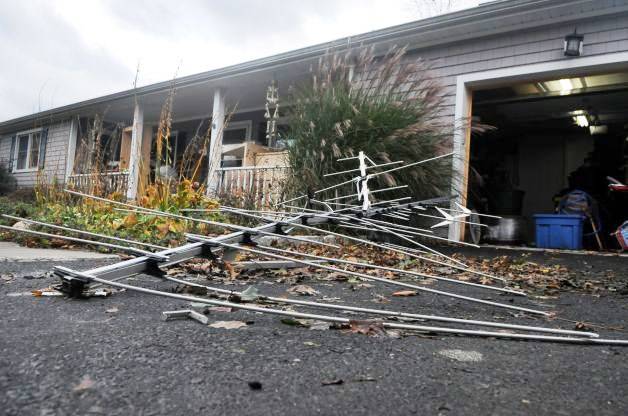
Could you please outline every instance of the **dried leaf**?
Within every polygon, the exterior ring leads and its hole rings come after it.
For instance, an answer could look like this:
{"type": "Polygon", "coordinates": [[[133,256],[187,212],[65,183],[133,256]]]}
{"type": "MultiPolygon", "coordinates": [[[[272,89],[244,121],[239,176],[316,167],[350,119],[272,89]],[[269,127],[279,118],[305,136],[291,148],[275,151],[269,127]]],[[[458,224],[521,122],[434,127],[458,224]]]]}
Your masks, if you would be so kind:
{"type": "Polygon", "coordinates": [[[281,319],[281,323],[292,326],[305,327],[309,327],[311,324],[311,320],[304,319],[300,319],[289,317],[287,318],[283,318],[281,319]]]}
{"type": "Polygon", "coordinates": [[[164,238],[167,234],[169,231],[169,225],[168,223],[164,223],[162,224],[158,224],[155,226],[159,234],[158,233],[159,238],[164,238]]]}
{"type": "Polygon", "coordinates": [[[230,262],[226,261],[223,262],[226,271],[227,271],[230,278],[233,279],[237,278],[238,274],[238,273],[230,262]]]}
{"type": "Polygon", "coordinates": [[[579,331],[590,332],[594,332],[594,329],[586,323],[584,322],[577,322],[574,327],[575,330],[579,331]]]}
{"type": "Polygon", "coordinates": [[[135,213],[131,213],[125,217],[122,224],[125,228],[129,228],[137,224],[138,222],[137,217],[135,213]]]}
{"type": "Polygon", "coordinates": [[[385,336],[395,338],[399,338],[400,334],[396,331],[387,330],[383,325],[382,321],[372,320],[349,320],[349,331],[353,333],[357,333],[370,336],[378,337],[385,336]]]}
{"type": "Polygon", "coordinates": [[[376,294],[375,296],[377,296],[371,301],[378,303],[389,303],[390,301],[389,299],[381,295],[376,294]]]}
{"type": "Polygon", "coordinates": [[[95,384],[95,382],[91,379],[89,375],[85,375],[82,379],[80,383],[73,387],[73,391],[76,392],[81,392],[92,388],[95,384]]]}
{"type": "Polygon", "coordinates": [[[403,297],[415,296],[417,295],[417,291],[411,290],[401,290],[403,291],[398,291],[393,293],[392,296],[403,297]]]}
{"type": "Polygon", "coordinates": [[[306,285],[297,285],[292,287],[287,290],[290,293],[309,296],[313,296],[318,294],[319,292],[314,289],[310,286],[306,285]]]}

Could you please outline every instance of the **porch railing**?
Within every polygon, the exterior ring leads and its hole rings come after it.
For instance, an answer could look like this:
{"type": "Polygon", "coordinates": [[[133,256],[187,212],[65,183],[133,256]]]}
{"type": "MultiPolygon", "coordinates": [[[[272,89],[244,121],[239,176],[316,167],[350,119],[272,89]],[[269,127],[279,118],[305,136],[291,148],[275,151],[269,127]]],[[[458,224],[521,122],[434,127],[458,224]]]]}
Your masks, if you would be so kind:
{"type": "Polygon", "coordinates": [[[231,168],[220,168],[215,172],[214,183],[214,187],[217,196],[227,201],[231,199],[236,200],[243,205],[251,206],[257,208],[264,208],[269,207],[281,199],[289,173],[289,167],[233,167],[231,168]]]}
{"type": "Polygon", "coordinates": [[[128,172],[103,172],[105,173],[89,174],[74,174],[68,176],[67,181],[68,186],[76,190],[90,193],[96,190],[105,194],[110,194],[115,192],[126,193],[128,184],[128,172]]]}

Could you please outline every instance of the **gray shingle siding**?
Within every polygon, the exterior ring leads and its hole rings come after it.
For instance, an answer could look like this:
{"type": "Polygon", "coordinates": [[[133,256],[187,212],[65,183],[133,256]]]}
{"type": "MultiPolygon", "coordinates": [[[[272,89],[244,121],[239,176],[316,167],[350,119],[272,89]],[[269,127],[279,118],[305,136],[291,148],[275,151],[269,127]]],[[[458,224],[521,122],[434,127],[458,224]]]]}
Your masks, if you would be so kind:
{"type": "MultiPolygon", "coordinates": [[[[566,58],[563,54],[563,44],[564,36],[574,31],[575,23],[563,23],[546,27],[460,42],[453,45],[411,50],[408,54],[410,59],[420,58],[431,63],[433,75],[444,88],[444,106],[441,113],[443,117],[448,118],[453,122],[456,91],[456,79],[459,75],[508,67],[578,58],[566,58]]],[[[584,35],[583,57],[628,51],[628,16],[623,15],[616,17],[607,17],[581,21],[577,25],[577,32],[584,35]]]]}
{"type": "MultiPolygon", "coordinates": [[[[43,171],[23,172],[17,172],[12,175],[17,179],[19,187],[31,187],[36,184],[39,176],[41,180],[45,179],[49,182],[55,181],[60,183],[64,182],[66,165],[67,151],[70,135],[70,129],[71,123],[69,120],[47,126],[43,126],[48,128],[48,136],[45,157],[45,162],[43,171]]],[[[11,138],[12,134],[0,138],[0,161],[6,162],[10,159],[11,143],[11,138]]]]}

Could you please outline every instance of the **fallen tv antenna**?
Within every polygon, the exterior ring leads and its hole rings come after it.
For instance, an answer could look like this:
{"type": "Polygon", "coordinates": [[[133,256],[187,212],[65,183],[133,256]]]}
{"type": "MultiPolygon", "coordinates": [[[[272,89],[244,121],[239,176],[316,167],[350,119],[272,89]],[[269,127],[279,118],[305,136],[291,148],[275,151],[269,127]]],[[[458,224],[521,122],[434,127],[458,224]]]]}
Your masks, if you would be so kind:
{"type": "MultiPolygon", "coordinates": [[[[169,267],[197,257],[206,257],[214,260],[237,251],[299,265],[384,284],[456,299],[464,302],[515,311],[523,314],[551,317],[551,313],[511,303],[501,303],[383,277],[374,273],[380,271],[417,280],[430,279],[524,298],[526,293],[508,287],[503,278],[477,270],[418,241],[431,240],[470,245],[437,236],[432,229],[458,222],[464,223],[472,212],[456,202],[447,209],[438,207],[439,204],[450,203],[451,197],[414,201],[409,197],[377,201],[372,195],[407,188],[399,186],[370,190],[369,180],[378,176],[448,157],[451,153],[408,164],[400,161],[378,164],[360,151],[357,156],[346,157],[337,161],[359,160],[358,168],[327,174],[326,178],[356,172],[352,179],[279,203],[274,210],[248,210],[220,205],[217,211],[262,222],[259,226],[249,227],[167,212],[69,190],[65,191],[79,197],[92,199],[116,206],[120,209],[147,215],[162,216],[224,228],[233,232],[215,237],[186,233],[188,242],[178,247],[167,248],[17,217],[4,215],[11,219],[28,221],[36,225],[96,238],[88,239],[0,226],[15,231],[56,238],[127,252],[136,257],[109,265],[81,271],[59,266],[54,268],[54,274],[60,279],[62,290],[72,296],[80,297],[96,284],[176,299],[263,313],[340,323],[350,323],[349,318],[234,302],[180,294],[124,283],[120,281],[139,274],[152,275],[174,283],[205,288],[215,294],[244,295],[237,292],[191,282],[169,276],[166,271],[169,267]],[[261,236],[339,248],[333,244],[287,234],[296,229],[303,230],[366,245],[483,277],[501,285],[485,285],[417,271],[377,265],[366,262],[319,255],[274,247],[262,243],[261,236]],[[391,236],[408,246],[375,241],[352,234],[320,228],[327,225],[354,231],[367,231],[391,236]],[[427,229],[399,223],[417,214],[440,221],[427,229]],[[352,185],[350,194],[319,199],[325,192],[352,185]],[[428,208],[434,208],[439,215],[424,214],[428,208]],[[290,204],[303,200],[307,203],[302,207],[290,204]],[[344,265],[365,271],[347,270],[344,265]],[[394,218],[396,222],[388,221],[384,218],[394,218]],[[101,242],[103,238],[114,242],[101,242]]],[[[415,319],[484,328],[472,329],[382,321],[383,327],[446,334],[586,344],[628,345],[626,340],[600,339],[597,333],[554,328],[412,313],[267,296],[256,292],[250,299],[259,303],[358,313],[364,315],[415,319]]],[[[213,210],[192,209],[188,212],[201,212],[213,210]]]]}

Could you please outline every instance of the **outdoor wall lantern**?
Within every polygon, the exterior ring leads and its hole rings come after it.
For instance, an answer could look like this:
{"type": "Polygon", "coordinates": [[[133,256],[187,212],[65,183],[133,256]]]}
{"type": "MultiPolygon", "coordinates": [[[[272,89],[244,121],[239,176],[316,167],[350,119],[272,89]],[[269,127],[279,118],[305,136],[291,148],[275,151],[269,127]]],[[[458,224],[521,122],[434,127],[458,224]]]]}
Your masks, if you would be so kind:
{"type": "Polygon", "coordinates": [[[578,56],[582,55],[583,47],[583,42],[584,36],[579,34],[574,29],[574,33],[565,36],[564,43],[564,56],[578,56]]]}

